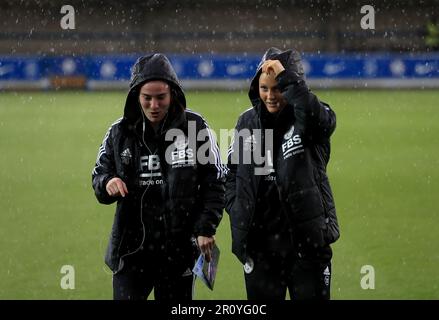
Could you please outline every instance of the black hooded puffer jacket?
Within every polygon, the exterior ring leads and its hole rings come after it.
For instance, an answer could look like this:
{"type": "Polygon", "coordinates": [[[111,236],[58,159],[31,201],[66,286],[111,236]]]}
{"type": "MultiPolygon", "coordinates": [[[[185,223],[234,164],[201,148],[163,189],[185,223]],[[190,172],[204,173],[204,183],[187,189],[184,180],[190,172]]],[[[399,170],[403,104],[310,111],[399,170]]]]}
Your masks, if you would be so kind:
{"type": "Polygon", "coordinates": [[[252,136],[246,139],[236,135],[230,148],[228,162],[229,170],[226,180],[226,210],[230,215],[232,239],[232,250],[242,263],[246,263],[248,234],[253,220],[258,188],[261,175],[255,174],[255,169],[261,166],[253,162],[247,164],[243,163],[245,153],[256,148],[264,149],[265,137],[263,133],[261,142],[254,142],[255,130],[264,128],[262,119],[265,108],[259,96],[258,84],[263,62],[267,60],[279,60],[286,70],[277,77],[278,86],[289,104],[280,113],[284,124],[281,134],[277,135],[281,141],[274,144],[279,146],[274,165],[281,204],[292,227],[294,246],[297,250],[311,250],[329,245],[339,239],[339,230],[333,197],[326,172],[326,168],[330,154],[330,137],[336,126],[335,114],[328,105],[320,101],[306,86],[299,54],[292,50],[283,51],[271,47],[264,55],[250,86],[249,97],[253,106],[239,117],[236,127],[238,133],[247,128],[252,136]],[[284,112],[288,107],[291,112],[284,112]],[[255,144],[249,148],[249,143],[255,144]]]}
{"type": "MultiPolygon", "coordinates": [[[[221,219],[224,202],[224,179],[227,168],[221,164],[218,148],[204,119],[198,114],[186,109],[186,99],[175,72],[169,61],[164,55],[156,53],[139,58],[133,67],[129,93],[126,100],[123,117],[111,125],[102,142],[92,174],[92,185],[99,203],[110,204],[117,201],[116,211],[105,258],[106,263],[115,274],[123,268],[125,258],[139,251],[145,244],[145,232],[155,232],[142,222],[142,188],[139,181],[142,136],[149,132],[144,130],[144,118],[139,103],[139,89],[146,82],[153,80],[163,80],[171,86],[171,105],[159,135],[158,152],[160,159],[160,168],[164,183],[163,195],[164,199],[163,208],[166,233],[165,246],[166,254],[175,261],[184,263],[193,258],[193,248],[192,237],[214,235],[221,219]],[[171,141],[165,141],[166,132],[171,129],[178,129],[183,132],[187,150],[191,145],[196,147],[191,152],[194,156],[202,145],[204,150],[208,150],[208,164],[202,164],[197,160],[177,165],[171,161],[166,161],[165,153],[168,148],[177,148],[176,137],[171,141]],[[126,183],[129,193],[124,197],[110,197],[106,190],[106,184],[112,177],[119,177],[126,183]],[[208,131],[203,141],[193,141],[187,130],[192,123],[195,127],[196,135],[202,130],[208,131]]],[[[143,207],[143,212],[149,209],[143,207]]]]}

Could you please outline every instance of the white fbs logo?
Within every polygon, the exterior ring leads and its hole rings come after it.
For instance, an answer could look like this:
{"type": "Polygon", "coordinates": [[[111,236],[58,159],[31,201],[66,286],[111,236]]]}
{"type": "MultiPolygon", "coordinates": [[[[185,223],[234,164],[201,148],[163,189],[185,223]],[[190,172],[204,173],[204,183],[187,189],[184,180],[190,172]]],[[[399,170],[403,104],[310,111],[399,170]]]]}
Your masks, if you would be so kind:
{"type": "Polygon", "coordinates": [[[179,135],[174,142],[174,147],[175,145],[174,151],[171,152],[171,163],[172,167],[176,167],[189,166],[194,165],[195,161],[194,160],[194,150],[188,146],[188,141],[184,135],[179,135]]]}
{"type": "Polygon", "coordinates": [[[140,185],[145,186],[158,185],[163,184],[160,162],[159,155],[154,154],[147,156],[141,156],[140,161],[141,167],[143,172],[140,175],[140,185]]]}
{"type": "Polygon", "coordinates": [[[284,159],[286,159],[292,156],[293,155],[300,153],[304,151],[302,140],[299,134],[294,135],[294,124],[286,134],[285,132],[284,138],[285,142],[282,145],[282,151],[284,159]]]}
{"type": "Polygon", "coordinates": [[[142,171],[145,173],[140,174],[141,178],[146,178],[159,177],[161,176],[160,167],[160,160],[158,155],[153,154],[153,155],[146,156],[142,156],[140,159],[142,171]]]}

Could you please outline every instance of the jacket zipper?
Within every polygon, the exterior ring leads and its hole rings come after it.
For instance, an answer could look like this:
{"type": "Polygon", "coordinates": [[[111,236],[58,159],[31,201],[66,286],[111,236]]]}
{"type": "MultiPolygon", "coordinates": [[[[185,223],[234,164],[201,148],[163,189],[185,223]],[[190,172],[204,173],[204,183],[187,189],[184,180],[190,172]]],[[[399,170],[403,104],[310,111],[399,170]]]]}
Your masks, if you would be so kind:
{"type": "MultiPolygon", "coordinates": [[[[143,199],[145,194],[148,189],[149,188],[146,188],[143,193],[141,197],[140,203],[140,217],[142,225],[142,229],[143,233],[142,237],[142,241],[139,247],[135,250],[133,252],[127,253],[123,255],[119,258],[119,267],[118,271],[120,271],[122,269],[123,265],[123,260],[124,258],[137,252],[141,249],[144,243],[146,235],[145,225],[143,221],[143,199]]],[[[124,236],[125,234],[127,232],[124,232],[124,236]]]]}
{"type": "MultiPolygon", "coordinates": [[[[293,225],[291,221],[288,213],[287,206],[281,193],[280,190],[277,179],[277,173],[276,175],[276,180],[275,182],[277,189],[279,197],[279,200],[282,208],[283,214],[284,214],[289,226],[288,230],[289,236],[293,248],[294,250],[294,246],[293,231],[293,225]]],[[[302,253],[298,252],[299,257],[302,255],[300,254],[302,253]]]]}
{"type": "MultiPolygon", "coordinates": [[[[137,248],[137,249],[132,252],[122,255],[119,259],[119,267],[118,271],[122,270],[123,264],[123,259],[126,257],[138,252],[142,247],[144,243],[146,236],[146,230],[145,225],[143,221],[143,200],[147,190],[148,190],[149,186],[150,185],[148,185],[143,192],[141,197],[140,200],[140,218],[142,226],[142,240],[140,244],[137,248]]],[[[142,110],[143,119],[142,134],[141,141],[146,148],[148,150],[149,150],[144,139],[145,127],[145,119],[142,110]]]]}
{"type": "MultiPolygon", "coordinates": [[[[135,253],[136,252],[141,248],[144,243],[146,236],[145,223],[144,225],[143,218],[143,199],[145,194],[149,187],[148,185],[147,187],[142,194],[140,206],[141,210],[140,209],[142,227],[143,231],[143,236],[141,245],[133,252],[131,254],[135,253]]],[[[167,229],[166,210],[164,210],[162,215],[160,216],[163,218],[164,230],[164,238],[165,240],[164,245],[165,247],[164,250],[166,254],[168,251],[167,241],[168,237],[167,233],[167,229]]],[[[144,139],[145,129],[145,119],[143,116],[143,122],[142,137],[141,141],[147,150],[149,150],[149,149],[144,139]]],[[[163,133],[163,128],[168,118],[168,114],[167,114],[164,120],[161,128],[160,131],[159,139],[160,139],[163,133]]],[[[164,179],[163,167],[160,165],[160,170],[162,175],[162,179],[164,179]]],[[[158,145],[159,145],[157,151],[160,147],[160,142],[159,140],[158,145]]],[[[161,158],[160,160],[160,164],[162,163],[161,158]]]]}

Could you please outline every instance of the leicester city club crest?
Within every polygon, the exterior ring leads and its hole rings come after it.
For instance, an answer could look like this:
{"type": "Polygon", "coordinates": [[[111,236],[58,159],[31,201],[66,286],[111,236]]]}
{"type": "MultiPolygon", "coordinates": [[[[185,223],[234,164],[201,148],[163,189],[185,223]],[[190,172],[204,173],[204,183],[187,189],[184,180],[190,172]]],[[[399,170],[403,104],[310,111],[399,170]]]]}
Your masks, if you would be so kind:
{"type": "Polygon", "coordinates": [[[287,140],[291,138],[294,132],[294,125],[285,133],[284,138],[286,140],[287,140]]]}

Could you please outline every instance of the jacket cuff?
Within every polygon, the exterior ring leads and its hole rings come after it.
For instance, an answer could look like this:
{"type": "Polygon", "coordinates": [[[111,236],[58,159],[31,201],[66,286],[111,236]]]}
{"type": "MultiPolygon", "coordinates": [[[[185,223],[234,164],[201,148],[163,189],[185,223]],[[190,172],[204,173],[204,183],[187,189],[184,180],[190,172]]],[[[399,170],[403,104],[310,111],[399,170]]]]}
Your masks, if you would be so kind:
{"type": "Polygon", "coordinates": [[[211,237],[216,234],[216,228],[212,227],[214,226],[205,225],[203,226],[199,225],[195,225],[194,232],[194,233],[196,237],[199,236],[211,237]]]}
{"type": "Polygon", "coordinates": [[[295,100],[300,99],[305,94],[309,93],[309,89],[305,82],[302,80],[300,80],[290,84],[282,91],[283,96],[284,96],[288,103],[294,104],[295,100]]]}
{"type": "Polygon", "coordinates": [[[105,175],[100,179],[97,190],[95,192],[99,202],[105,204],[109,204],[115,201],[117,199],[113,197],[112,197],[107,193],[106,189],[106,185],[110,179],[111,179],[115,176],[109,175],[105,175]]]}
{"type": "Polygon", "coordinates": [[[301,76],[297,75],[294,71],[288,70],[287,69],[283,71],[276,77],[276,79],[279,88],[282,92],[288,88],[286,87],[292,86],[290,85],[296,86],[300,85],[302,83],[304,84],[305,82],[301,76]]]}

